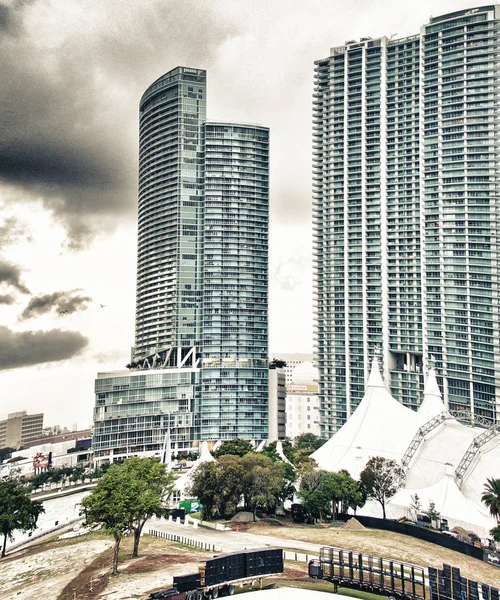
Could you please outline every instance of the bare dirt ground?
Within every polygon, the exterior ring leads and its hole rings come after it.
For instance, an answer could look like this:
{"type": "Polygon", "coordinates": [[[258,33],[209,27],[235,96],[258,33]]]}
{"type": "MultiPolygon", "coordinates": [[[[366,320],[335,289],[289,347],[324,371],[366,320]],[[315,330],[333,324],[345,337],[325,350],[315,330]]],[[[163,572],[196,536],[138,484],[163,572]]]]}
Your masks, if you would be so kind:
{"type": "Polygon", "coordinates": [[[460,568],[462,576],[498,586],[500,579],[500,569],[481,561],[431,543],[408,536],[386,531],[366,529],[360,530],[353,530],[322,525],[304,525],[292,524],[285,521],[283,526],[277,530],[275,526],[270,526],[264,522],[245,524],[240,526],[240,530],[244,530],[250,533],[265,535],[278,535],[283,539],[297,540],[342,548],[348,550],[366,553],[423,566],[433,566],[442,569],[442,564],[446,563],[460,568]]]}
{"type": "Polygon", "coordinates": [[[90,563],[112,545],[110,539],[102,536],[96,536],[85,540],[74,540],[63,542],[51,542],[32,547],[27,550],[8,556],[0,561],[0,600],[12,600],[26,597],[35,598],[39,600],[55,600],[62,589],[82,571],[90,563]]]}

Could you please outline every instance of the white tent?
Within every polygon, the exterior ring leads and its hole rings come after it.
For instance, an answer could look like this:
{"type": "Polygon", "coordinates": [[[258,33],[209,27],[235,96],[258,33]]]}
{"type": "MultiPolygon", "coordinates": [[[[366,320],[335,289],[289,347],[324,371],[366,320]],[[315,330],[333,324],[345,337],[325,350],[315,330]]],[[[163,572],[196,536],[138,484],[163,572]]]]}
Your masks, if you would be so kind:
{"type": "Polygon", "coordinates": [[[410,464],[406,482],[407,488],[424,488],[435,484],[446,474],[446,464],[451,464],[456,469],[472,440],[484,430],[465,426],[453,419],[449,419],[444,421],[427,435],[422,442],[410,464]]]}
{"type": "Polygon", "coordinates": [[[422,417],[395,400],[385,388],[379,369],[378,360],[374,358],[364,397],[352,415],[342,427],[333,437],[310,456],[318,463],[320,468],[330,471],[347,470],[353,478],[357,479],[369,459],[374,456],[381,456],[399,461],[422,423],[422,417]]]}
{"type": "Polygon", "coordinates": [[[293,466],[291,462],[288,460],[284,453],[282,442],[279,439],[276,444],[276,452],[282,461],[289,464],[293,466]]]}
{"type": "Polygon", "coordinates": [[[467,530],[472,530],[481,537],[489,536],[489,530],[495,526],[495,520],[490,517],[485,508],[481,509],[462,494],[454,480],[452,465],[447,465],[446,473],[438,482],[431,486],[420,489],[402,489],[391,499],[387,506],[387,514],[394,518],[407,517],[414,518],[416,515],[409,515],[409,508],[412,503],[412,496],[417,494],[424,513],[429,506],[430,502],[434,502],[436,509],[442,517],[447,519],[450,530],[457,525],[467,530]]]}
{"type": "Polygon", "coordinates": [[[200,452],[199,456],[188,471],[175,480],[174,484],[176,489],[180,492],[181,500],[185,498],[185,490],[190,486],[191,482],[192,476],[194,472],[200,464],[207,462],[216,462],[216,460],[209,451],[207,442],[205,440],[201,445],[200,452]]]}
{"type": "Polygon", "coordinates": [[[444,412],[448,412],[443,401],[436,377],[435,369],[431,368],[427,376],[427,380],[424,389],[423,400],[417,412],[422,416],[424,420],[430,420],[436,416],[444,412]]]}

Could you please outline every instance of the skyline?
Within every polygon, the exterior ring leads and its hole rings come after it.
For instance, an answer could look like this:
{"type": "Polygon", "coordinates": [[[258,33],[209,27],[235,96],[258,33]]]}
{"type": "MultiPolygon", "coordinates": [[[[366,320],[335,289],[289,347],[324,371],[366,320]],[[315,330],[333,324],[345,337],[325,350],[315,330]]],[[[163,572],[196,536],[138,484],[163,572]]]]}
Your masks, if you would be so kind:
{"type": "Polygon", "coordinates": [[[124,12],[120,2],[87,2],[84,11],[77,2],[27,2],[16,1],[0,4],[1,49],[6,71],[0,97],[3,136],[0,146],[0,338],[1,417],[17,410],[44,411],[46,424],[87,426],[91,421],[95,373],[123,368],[130,358],[135,310],[138,105],[142,90],[159,76],[180,64],[207,69],[211,104],[208,118],[260,123],[271,128],[270,325],[270,352],[310,352],[312,348],[311,129],[314,61],[348,38],[387,35],[407,36],[428,20],[428,16],[481,5],[485,2],[425,2],[402,9],[396,2],[352,2],[350,6],[316,1],[304,8],[299,2],[253,2],[251,7],[242,2],[136,2],[124,12]]]}

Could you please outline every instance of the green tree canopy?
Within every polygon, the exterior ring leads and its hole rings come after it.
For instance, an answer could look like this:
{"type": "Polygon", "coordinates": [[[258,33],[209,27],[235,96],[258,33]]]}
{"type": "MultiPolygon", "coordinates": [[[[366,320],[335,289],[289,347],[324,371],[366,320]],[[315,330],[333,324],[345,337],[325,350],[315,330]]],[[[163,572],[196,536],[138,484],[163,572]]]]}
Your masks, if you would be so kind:
{"type": "Polygon", "coordinates": [[[367,497],[376,500],[381,504],[383,512],[383,518],[386,518],[385,502],[396,494],[396,492],[404,485],[404,469],[394,460],[378,456],[370,458],[360,475],[360,482],[363,490],[367,497]]]}
{"type": "Polygon", "coordinates": [[[242,463],[245,475],[244,480],[243,492],[246,508],[252,512],[254,517],[254,522],[256,519],[256,511],[260,508],[268,511],[274,509],[283,491],[286,484],[284,463],[280,461],[274,462],[266,456],[260,456],[256,454],[249,454],[242,458],[242,463]]]}
{"type": "Polygon", "coordinates": [[[18,530],[23,532],[35,530],[39,515],[44,512],[44,508],[41,502],[33,501],[30,499],[28,490],[18,481],[14,480],[0,481],[0,531],[4,536],[1,557],[5,557],[7,539],[13,540],[13,531],[18,530]]]}
{"type": "Polygon", "coordinates": [[[216,458],[229,454],[239,456],[241,457],[250,452],[253,452],[253,447],[248,441],[241,439],[235,439],[231,440],[228,440],[222,443],[220,447],[212,454],[216,458]]]}
{"type": "Polygon", "coordinates": [[[300,451],[308,452],[310,454],[320,448],[327,440],[315,435],[311,433],[304,433],[295,438],[294,443],[295,448],[300,451]]]}
{"type": "Polygon", "coordinates": [[[296,477],[293,468],[280,461],[273,462],[269,457],[252,452],[242,457],[231,455],[222,456],[217,463],[202,463],[193,474],[191,487],[187,490],[189,494],[198,498],[203,506],[202,515],[204,519],[209,519],[217,512],[220,516],[226,518],[235,512],[242,496],[245,508],[255,513],[257,509],[273,510],[277,502],[291,496],[295,490],[293,483],[296,477]]]}
{"type": "Polygon", "coordinates": [[[121,539],[125,533],[132,532],[134,536],[133,556],[138,556],[138,550],[141,532],[147,519],[154,515],[161,516],[164,509],[164,501],[172,494],[174,486],[174,479],[172,473],[166,471],[166,467],[154,458],[145,458],[131,457],[120,463],[115,463],[109,468],[89,495],[83,499],[81,505],[86,517],[86,523],[90,525],[101,525],[105,532],[113,535],[115,542],[113,561],[113,574],[118,573],[118,555],[121,539]]]}
{"type": "Polygon", "coordinates": [[[331,513],[335,518],[340,511],[346,513],[349,508],[356,508],[363,505],[364,501],[357,482],[353,480],[346,470],[337,473],[318,470],[310,470],[303,473],[299,492],[299,496],[303,501],[305,511],[315,519],[322,519],[331,513]]]}
{"type": "Polygon", "coordinates": [[[197,498],[200,502],[202,506],[202,519],[207,520],[212,517],[216,508],[216,502],[218,491],[217,463],[213,462],[204,462],[198,466],[192,475],[191,480],[191,484],[186,491],[189,495],[197,498]]]}

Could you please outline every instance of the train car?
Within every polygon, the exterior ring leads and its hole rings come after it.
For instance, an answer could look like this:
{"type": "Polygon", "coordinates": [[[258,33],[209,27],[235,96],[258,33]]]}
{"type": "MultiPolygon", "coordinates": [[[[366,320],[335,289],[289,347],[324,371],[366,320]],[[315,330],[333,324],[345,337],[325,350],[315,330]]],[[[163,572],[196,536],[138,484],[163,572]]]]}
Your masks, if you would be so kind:
{"type": "Polygon", "coordinates": [[[309,577],[331,581],[334,585],[335,592],[341,586],[367,590],[382,594],[390,595],[401,600],[425,600],[425,572],[424,568],[409,564],[331,547],[321,547],[320,552],[320,559],[311,560],[308,567],[309,577]]]}
{"type": "Polygon", "coordinates": [[[249,549],[242,552],[216,555],[199,566],[197,573],[173,577],[173,585],[171,589],[151,594],[149,599],[154,600],[165,598],[172,600],[202,600],[208,598],[215,599],[224,596],[230,596],[234,594],[236,585],[262,585],[262,578],[283,573],[283,550],[279,548],[249,549]]]}

